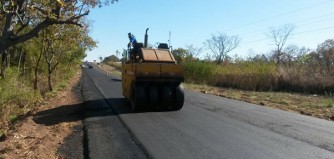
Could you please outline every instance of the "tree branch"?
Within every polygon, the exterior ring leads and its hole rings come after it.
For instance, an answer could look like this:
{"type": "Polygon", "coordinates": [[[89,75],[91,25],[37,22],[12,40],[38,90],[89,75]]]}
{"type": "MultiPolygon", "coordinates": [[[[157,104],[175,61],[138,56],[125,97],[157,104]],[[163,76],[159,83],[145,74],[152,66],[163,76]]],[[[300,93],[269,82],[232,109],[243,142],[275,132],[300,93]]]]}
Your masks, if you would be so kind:
{"type": "MultiPolygon", "coordinates": [[[[76,25],[81,27],[83,26],[76,21],[80,19],[80,18],[89,14],[89,11],[86,12],[86,13],[76,16],[74,16],[68,19],[63,21],[59,20],[53,20],[49,18],[45,19],[44,21],[39,24],[34,28],[27,33],[16,37],[12,40],[13,43],[17,43],[26,41],[27,40],[38,36],[39,31],[51,25],[60,24],[69,24],[76,25]]],[[[8,19],[7,20],[8,22],[8,19]]]]}

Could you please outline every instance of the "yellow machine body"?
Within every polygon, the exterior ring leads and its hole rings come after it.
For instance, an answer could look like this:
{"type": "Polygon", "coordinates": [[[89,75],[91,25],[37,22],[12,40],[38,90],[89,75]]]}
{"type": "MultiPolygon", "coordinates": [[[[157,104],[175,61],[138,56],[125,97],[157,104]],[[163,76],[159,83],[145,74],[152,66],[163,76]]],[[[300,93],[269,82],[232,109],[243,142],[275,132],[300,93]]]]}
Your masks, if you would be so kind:
{"type": "Polygon", "coordinates": [[[131,108],[135,111],[144,107],[165,107],[174,110],[178,110],[182,108],[184,100],[184,96],[183,89],[181,83],[184,79],[184,68],[177,63],[171,52],[167,49],[138,48],[133,50],[132,54],[132,59],[130,59],[126,62],[122,64],[122,83],[123,95],[127,100],[131,102],[131,108]]]}

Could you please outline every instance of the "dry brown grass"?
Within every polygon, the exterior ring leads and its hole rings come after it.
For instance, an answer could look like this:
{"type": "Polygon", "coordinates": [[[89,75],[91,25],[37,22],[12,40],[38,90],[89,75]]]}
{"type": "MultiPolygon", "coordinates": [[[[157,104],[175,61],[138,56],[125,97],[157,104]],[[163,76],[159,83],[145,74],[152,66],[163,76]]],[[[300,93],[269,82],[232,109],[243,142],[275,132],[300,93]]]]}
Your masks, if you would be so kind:
{"type": "Polygon", "coordinates": [[[326,71],[321,70],[320,68],[314,69],[310,67],[305,66],[295,64],[297,65],[289,66],[280,66],[279,69],[278,73],[279,77],[279,87],[281,90],[285,90],[299,92],[310,93],[314,93],[332,95],[334,94],[334,82],[333,78],[334,78],[333,74],[329,73],[326,71]]]}
{"type": "Polygon", "coordinates": [[[96,66],[98,67],[106,72],[108,76],[110,74],[116,76],[121,77],[122,74],[120,69],[118,68],[114,68],[116,67],[106,64],[101,64],[96,66]]]}

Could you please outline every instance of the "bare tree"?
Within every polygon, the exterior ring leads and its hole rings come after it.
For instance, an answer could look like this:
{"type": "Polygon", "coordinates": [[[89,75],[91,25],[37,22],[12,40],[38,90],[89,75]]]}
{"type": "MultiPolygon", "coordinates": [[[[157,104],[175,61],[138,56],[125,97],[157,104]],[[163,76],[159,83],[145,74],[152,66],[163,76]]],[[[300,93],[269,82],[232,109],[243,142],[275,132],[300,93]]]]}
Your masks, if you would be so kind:
{"type": "Polygon", "coordinates": [[[200,55],[202,51],[202,48],[198,47],[195,47],[195,46],[191,44],[192,45],[186,45],[187,53],[188,51],[188,56],[191,56],[189,57],[194,58],[200,55]]]}
{"type": "Polygon", "coordinates": [[[273,39],[274,43],[275,47],[276,45],[276,49],[274,52],[273,57],[276,61],[277,65],[278,64],[282,62],[282,57],[283,53],[282,52],[283,48],[286,43],[288,39],[292,33],[295,27],[296,26],[289,24],[287,24],[280,27],[274,28],[270,28],[270,30],[267,36],[273,39]]]}
{"type": "Polygon", "coordinates": [[[222,63],[228,57],[227,54],[236,48],[237,48],[240,42],[240,38],[237,36],[229,36],[225,34],[221,33],[217,34],[219,35],[212,35],[210,39],[206,40],[205,44],[207,48],[211,50],[215,59],[218,64],[222,63]]]}
{"type": "Polygon", "coordinates": [[[177,48],[177,49],[172,50],[172,53],[174,57],[177,61],[179,63],[183,62],[188,56],[189,58],[189,52],[185,49],[181,48],[177,48]]]}
{"type": "Polygon", "coordinates": [[[119,50],[116,50],[115,53],[116,53],[116,57],[119,59],[121,58],[119,57],[121,53],[119,50]]]}
{"type": "Polygon", "coordinates": [[[308,53],[312,50],[310,48],[302,47],[301,47],[297,53],[297,57],[296,57],[299,62],[304,62],[304,58],[307,54],[308,53]]]}
{"type": "Polygon", "coordinates": [[[268,57],[264,54],[258,54],[253,57],[249,59],[249,60],[257,62],[269,62],[269,61],[268,57]]]}
{"type": "Polygon", "coordinates": [[[283,50],[281,59],[283,63],[288,65],[291,66],[292,62],[296,60],[299,52],[300,50],[298,46],[296,45],[290,44],[292,45],[289,45],[283,50]]]}

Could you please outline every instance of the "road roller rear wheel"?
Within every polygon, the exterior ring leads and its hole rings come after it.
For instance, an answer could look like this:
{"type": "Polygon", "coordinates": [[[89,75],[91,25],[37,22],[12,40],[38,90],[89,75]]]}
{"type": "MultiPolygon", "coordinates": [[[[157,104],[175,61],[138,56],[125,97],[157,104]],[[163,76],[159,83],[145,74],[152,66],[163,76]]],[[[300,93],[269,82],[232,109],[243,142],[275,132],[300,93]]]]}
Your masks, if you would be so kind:
{"type": "Polygon", "coordinates": [[[159,106],[159,98],[158,89],[157,85],[152,85],[150,86],[149,87],[148,95],[149,97],[149,104],[150,108],[158,108],[159,106]]]}
{"type": "Polygon", "coordinates": [[[147,98],[144,87],[141,85],[134,85],[132,86],[131,97],[131,109],[133,112],[137,112],[143,109],[144,109],[144,108],[147,104],[147,98]]]}
{"type": "Polygon", "coordinates": [[[183,85],[179,84],[181,85],[178,85],[175,89],[174,104],[172,108],[172,110],[176,110],[175,111],[179,110],[183,107],[184,103],[184,92],[183,85]]]}
{"type": "Polygon", "coordinates": [[[169,85],[166,84],[162,86],[162,104],[168,109],[172,106],[173,102],[172,87],[169,85]]]}

